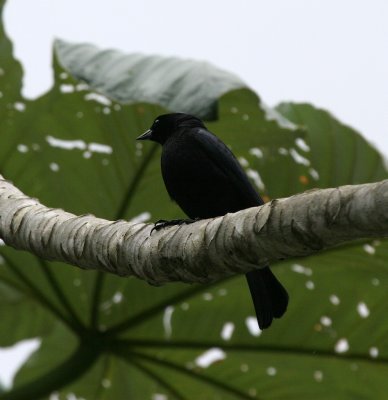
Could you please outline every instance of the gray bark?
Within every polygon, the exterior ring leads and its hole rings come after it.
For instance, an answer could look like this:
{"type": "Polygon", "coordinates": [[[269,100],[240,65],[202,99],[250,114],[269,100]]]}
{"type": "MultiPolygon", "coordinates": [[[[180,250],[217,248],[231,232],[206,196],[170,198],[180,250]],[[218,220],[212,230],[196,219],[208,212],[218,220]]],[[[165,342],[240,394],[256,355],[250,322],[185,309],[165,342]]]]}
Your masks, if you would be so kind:
{"type": "Polygon", "coordinates": [[[376,183],[319,190],[313,190],[287,198],[275,200],[262,206],[248,209],[221,217],[199,221],[189,225],[174,226],[151,232],[153,225],[123,221],[109,221],[90,215],[77,216],[59,209],[48,208],[24,194],[0,175],[0,236],[6,244],[20,250],[26,250],[44,259],[62,261],[86,269],[95,269],[123,276],[133,275],[154,284],[176,281],[205,283],[265,266],[279,260],[309,255],[356,239],[388,236],[388,180],[376,183]]]}

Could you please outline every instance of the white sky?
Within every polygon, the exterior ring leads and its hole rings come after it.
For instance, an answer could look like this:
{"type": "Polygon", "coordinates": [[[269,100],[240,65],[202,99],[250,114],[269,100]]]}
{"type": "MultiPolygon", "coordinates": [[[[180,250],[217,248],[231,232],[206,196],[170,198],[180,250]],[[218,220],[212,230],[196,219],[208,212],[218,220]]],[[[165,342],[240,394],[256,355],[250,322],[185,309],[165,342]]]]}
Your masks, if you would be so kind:
{"type": "MultiPolygon", "coordinates": [[[[117,48],[127,52],[155,53],[207,60],[220,67],[235,73],[243,79],[271,106],[281,101],[306,101],[329,110],[344,122],[356,128],[388,156],[388,0],[382,0],[194,0],[144,0],[138,1],[114,0],[8,0],[5,10],[6,29],[14,43],[16,56],[25,66],[24,94],[28,97],[35,97],[51,87],[51,45],[54,37],[79,42],[90,42],[103,47],[117,48]]],[[[6,359],[0,354],[0,381],[9,368],[6,359]]]]}

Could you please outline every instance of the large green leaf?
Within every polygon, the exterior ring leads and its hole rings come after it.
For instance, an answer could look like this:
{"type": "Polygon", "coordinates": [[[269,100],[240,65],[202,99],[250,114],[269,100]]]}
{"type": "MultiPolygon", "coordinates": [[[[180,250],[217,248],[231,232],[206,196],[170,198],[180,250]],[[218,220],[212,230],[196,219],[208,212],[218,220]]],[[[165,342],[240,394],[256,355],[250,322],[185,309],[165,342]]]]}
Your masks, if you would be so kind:
{"type": "Polygon", "coordinates": [[[216,113],[215,103],[220,96],[228,91],[246,86],[242,80],[233,74],[215,67],[206,62],[202,62],[191,60],[184,60],[174,57],[151,56],[140,54],[124,54],[115,50],[102,51],[90,44],[73,44],[57,39],[56,50],[63,67],[71,72],[73,76],[85,81],[98,91],[122,103],[135,103],[142,101],[154,104],[159,104],[169,109],[191,113],[203,118],[214,118],[216,113]]]}
{"type": "MultiPolygon", "coordinates": [[[[60,263],[47,263],[28,254],[1,246],[0,273],[0,346],[10,345],[24,338],[40,336],[43,343],[19,371],[12,391],[5,398],[31,399],[56,391],[63,400],[71,393],[86,399],[144,399],[164,394],[171,399],[202,399],[385,398],[388,385],[386,381],[388,324],[384,319],[387,247],[386,241],[351,245],[318,256],[276,265],[274,271],[290,292],[291,302],[287,315],[262,334],[246,323],[253,319],[253,310],[244,278],[238,277],[209,286],[173,284],[155,288],[135,279],[83,271],[60,263]],[[197,359],[211,348],[221,348],[225,358],[205,367],[197,359]],[[336,352],[337,342],[350,345],[344,353],[336,352]]],[[[173,61],[177,71],[189,71],[188,79],[170,88],[168,102],[163,102],[163,86],[154,85],[157,75],[139,74],[135,68],[127,86],[121,84],[129,63],[107,71],[107,67],[117,62],[117,53],[98,51],[94,48],[60,43],[62,47],[58,54],[67,71],[54,59],[55,84],[51,91],[34,101],[26,101],[20,96],[21,68],[12,56],[10,43],[2,32],[0,66],[5,72],[0,78],[0,110],[2,119],[0,135],[0,171],[28,194],[39,198],[43,203],[79,214],[93,213],[100,217],[152,220],[182,216],[181,211],[168,199],[160,174],[158,146],[137,144],[133,139],[148,127],[157,115],[168,110],[179,111],[181,93],[186,93],[200,75],[212,101],[199,89],[199,97],[186,96],[185,111],[199,114],[198,105],[207,104],[203,116],[216,106],[218,118],[207,126],[223,139],[234,151],[264,197],[271,198],[290,195],[311,187],[364,182],[388,177],[381,156],[356,133],[338,122],[329,114],[305,105],[284,104],[273,110],[267,108],[253,92],[245,88],[226,92],[213,90],[209,80],[216,77],[227,90],[237,88],[229,85],[230,76],[211,68],[211,74],[204,74],[199,64],[173,61]],[[145,87],[155,86],[152,95],[154,105],[138,102],[151,100],[137,86],[141,76],[145,87]],[[123,101],[123,90],[129,94],[122,105],[102,95],[123,101]],[[88,84],[69,76],[69,70],[88,84]],[[80,49],[91,50],[82,56],[80,49]]],[[[139,64],[170,65],[171,60],[150,57],[139,60],[139,64]]],[[[164,72],[165,82],[178,79],[173,70],[170,75],[164,72]]]]}
{"type": "Polygon", "coordinates": [[[311,163],[319,175],[319,187],[329,187],[350,184],[357,184],[382,180],[386,178],[387,172],[382,155],[357,132],[353,129],[341,123],[328,112],[314,107],[309,104],[281,103],[276,109],[286,118],[298,125],[306,128],[308,133],[307,139],[311,152],[311,163]]]}

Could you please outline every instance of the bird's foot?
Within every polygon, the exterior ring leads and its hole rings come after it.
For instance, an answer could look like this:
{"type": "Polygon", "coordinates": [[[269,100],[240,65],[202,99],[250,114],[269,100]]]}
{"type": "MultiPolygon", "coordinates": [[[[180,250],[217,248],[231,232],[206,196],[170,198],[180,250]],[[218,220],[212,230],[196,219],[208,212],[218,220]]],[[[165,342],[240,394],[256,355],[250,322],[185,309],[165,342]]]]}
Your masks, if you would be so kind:
{"type": "Polygon", "coordinates": [[[162,219],[155,222],[154,226],[151,231],[151,235],[154,230],[156,230],[157,231],[166,227],[171,226],[177,225],[190,224],[195,222],[199,220],[199,218],[195,218],[197,219],[182,219],[164,220],[162,219]]]}

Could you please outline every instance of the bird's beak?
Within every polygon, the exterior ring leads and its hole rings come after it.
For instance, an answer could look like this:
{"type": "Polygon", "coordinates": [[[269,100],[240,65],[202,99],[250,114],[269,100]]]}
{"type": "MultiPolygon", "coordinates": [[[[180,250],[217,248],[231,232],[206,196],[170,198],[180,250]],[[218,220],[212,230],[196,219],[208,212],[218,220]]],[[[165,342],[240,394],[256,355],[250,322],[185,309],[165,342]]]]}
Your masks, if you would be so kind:
{"type": "Polygon", "coordinates": [[[153,130],[149,129],[148,130],[138,137],[137,136],[136,140],[148,140],[152,138],[152,131],[153,130]]]}

